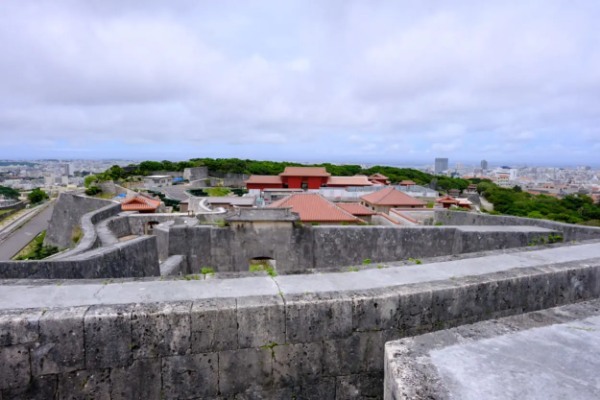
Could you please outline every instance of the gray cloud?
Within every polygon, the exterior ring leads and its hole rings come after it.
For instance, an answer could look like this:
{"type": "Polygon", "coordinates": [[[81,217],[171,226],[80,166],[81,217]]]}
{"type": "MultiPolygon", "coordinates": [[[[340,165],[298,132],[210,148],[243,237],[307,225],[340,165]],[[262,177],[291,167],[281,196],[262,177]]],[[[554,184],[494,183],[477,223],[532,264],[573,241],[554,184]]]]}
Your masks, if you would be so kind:
{"type": "Polygon", "coordinates": [[[600,7],[592,1],[546,2],[530,0],[512,4],[493,2],[334,2],[306,4],[302,2],[116,2],[108,1],[0,2],[0,132],[4,145],[0,157],[66,155],[74,148],[99,157],[111,156],[112,148],[141,158],[167,148],[176,156],[203,155],[203,151],[248,157],[264,154],[258,147],[272,145],[277,157],[299,159],[319,156],[360,161],[363,154],[370,161],[428,160],[436,154],[465,159],[514,157],[514,161],[534,161],[593,162],[596,158],[589,150],[600,141],[598,105],[600,98],[600,44],[595,33],[600,7]],[[190,154],[190,146],[198,146],[195,154],[190,154]],[[98,150],[87,151],[86,142],[98,150]]]}

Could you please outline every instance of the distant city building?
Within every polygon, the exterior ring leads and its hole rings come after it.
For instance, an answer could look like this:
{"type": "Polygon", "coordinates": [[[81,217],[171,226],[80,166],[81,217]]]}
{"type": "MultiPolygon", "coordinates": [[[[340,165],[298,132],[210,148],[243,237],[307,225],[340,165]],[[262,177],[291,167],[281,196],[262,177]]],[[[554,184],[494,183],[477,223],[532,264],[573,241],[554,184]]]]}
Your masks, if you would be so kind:
{"type": "Polygon", "coordinates": [[[482,160],[481,163],[481,169],[484,170],[484,171],[488,169],[488,162],[486,160],[482,160]]]}
{"type": "Polygon", "coordinates": [[[435,161],[435,174],[440,174],[447,170],[448,170],[449,161],[448,158],[436,158],[435,161]]]}

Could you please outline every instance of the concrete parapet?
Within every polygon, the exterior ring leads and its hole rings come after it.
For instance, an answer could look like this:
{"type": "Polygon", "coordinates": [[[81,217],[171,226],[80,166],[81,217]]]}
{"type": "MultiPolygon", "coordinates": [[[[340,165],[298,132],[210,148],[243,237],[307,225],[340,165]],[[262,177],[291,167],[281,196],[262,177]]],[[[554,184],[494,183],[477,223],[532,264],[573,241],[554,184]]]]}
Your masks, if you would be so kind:
{"type": "Polygon", "coordinates": [[[524,398],[538,399],[563,398],[594,399],[598,397],[597,372],[597,353],[600,341],[597,328],[600,324],[600,300],[568,305],[454,328],[389,342],[385,346],[385,400],[432,399],[491,399],[524,398]]]}
{"type": "Polygon", "coordinates": [[[446,225],[460,225],[483,226],[487,225],[494,226],[536,226],[557,231],[561,233],[565,241],[580,241],[600,238],[600,228],[565,223],[539,219],[496,215],[480,214],[458,211],[440,210],[435,212],[434,219],[436,223],[440,223],[446,225]]]}
{"type": "Polygon", "coordinates": [[[141,237],[124,243],[118,243],[109,247],[99,248],[64,259],[43,261],[0,262],[0,278],[5,279],[89,279],[158,276],[160,272],[155,237],[141,237]]]}

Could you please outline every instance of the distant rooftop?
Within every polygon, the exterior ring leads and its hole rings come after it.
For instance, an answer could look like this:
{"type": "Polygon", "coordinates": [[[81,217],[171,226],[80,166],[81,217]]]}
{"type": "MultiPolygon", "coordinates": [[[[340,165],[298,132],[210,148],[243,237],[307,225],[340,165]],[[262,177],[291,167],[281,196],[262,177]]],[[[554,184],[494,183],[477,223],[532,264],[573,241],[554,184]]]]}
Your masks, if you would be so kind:
{"type": "Polygon", "coordinates": [[[303,193],[301,194],[294,194],[271,204],[268,208],[273,208],[290,207],[294,213],[298,213],[302,222],[346,222],[357,223],[361,221],[358,218],[317,194],[311,193],[303,193]]]}

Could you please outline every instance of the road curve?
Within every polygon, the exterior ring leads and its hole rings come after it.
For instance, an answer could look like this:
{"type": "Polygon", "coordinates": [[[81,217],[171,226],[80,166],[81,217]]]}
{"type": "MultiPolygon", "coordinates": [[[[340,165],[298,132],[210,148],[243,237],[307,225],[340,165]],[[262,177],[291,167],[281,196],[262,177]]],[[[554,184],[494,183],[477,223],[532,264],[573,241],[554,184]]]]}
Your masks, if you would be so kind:
{"type": "Polygon", "coordinates": [[[0,261],[4,261],[9,260],[31,241],[35,236],[48,227],[48,224],[55,204],[51,204],[37,215],[32,218],[21,227],[14,232],[5,240],[0,245],[0,261]]]}

